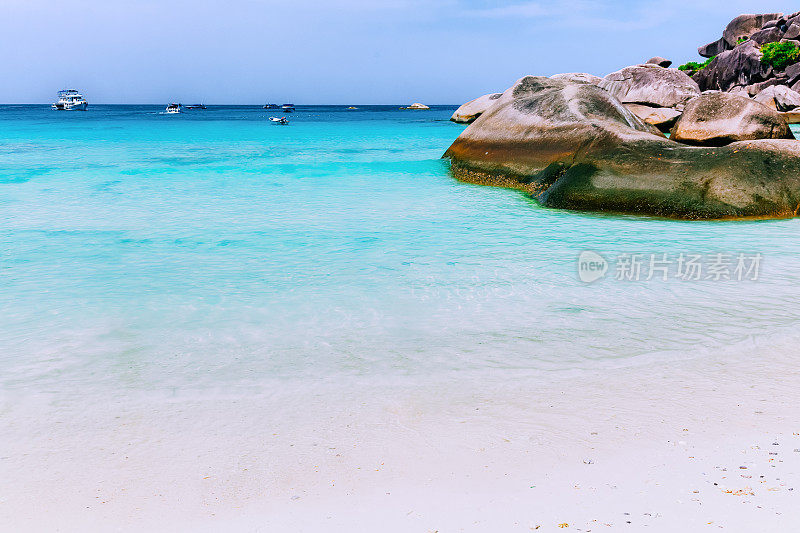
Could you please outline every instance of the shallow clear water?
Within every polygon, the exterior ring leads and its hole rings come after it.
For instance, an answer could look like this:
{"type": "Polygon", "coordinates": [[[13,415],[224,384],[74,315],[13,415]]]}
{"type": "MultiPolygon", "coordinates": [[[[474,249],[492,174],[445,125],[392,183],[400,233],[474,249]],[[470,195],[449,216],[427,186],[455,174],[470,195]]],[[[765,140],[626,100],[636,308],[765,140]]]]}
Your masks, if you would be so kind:
{"type": "Polygon", "coordinates": [[[0,389],[51,392],[102,390],[145,392],[265,390],[291,382],[351,385],[397,380],[501,380],[530,374],[628,364],[649,357],[681,357],[695,353],[794,347],[800,312],[800,255],[797,250],[799,221],[693,223],[544,210],[520,192],[464,184],[453,180],[440,156],[463,128],[448,121],[450,107],[422,113],[375,106],[349,112],[339,107],[302,107],[286,128],[265,120],[273,112],[241,107],[214,107],[177,116],[159,115],[160,108],[143,106],[94,106],[87,112],[58,113],[41,106],[0,106],[0,389]],[[654,254],[763,254],[759,281],[616,281],[612,268],[606,279],[588,285],[577,278],[577,257],[584,250],[595,250],[611,261],[621,253],[654,254]]]}

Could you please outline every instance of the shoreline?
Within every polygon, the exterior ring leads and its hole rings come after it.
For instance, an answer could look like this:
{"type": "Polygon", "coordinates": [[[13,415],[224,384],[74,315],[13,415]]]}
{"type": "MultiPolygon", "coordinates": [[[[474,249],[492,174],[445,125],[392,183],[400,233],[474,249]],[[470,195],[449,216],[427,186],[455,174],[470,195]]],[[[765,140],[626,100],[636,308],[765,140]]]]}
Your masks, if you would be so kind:
{"type": "Polygon", "coordinates": [[[104,406],[84,405],[82,400],[47,401],[35,406],[3,399],[3,434],[10,436],[0,467],[5,483],[0,519],[17,531],[111,529],[126,531],[236,531],[498,531],[563,530],[557,524],[569,524],[569,530],[601,531],[646,524],[648,531],[672,531],[676,527],[710,527],[732,531],[781,531],[800,520],[800,509],[791,503],[800,478],[800,375],[795,369],[800,356],[763,350],[761,356],[709,357],[586,372],[552,381],[514,381],[467,388],[459,384],[333,392],[283,394],[279,390],[254,398],[213,398],[139,404],[121,399],[104,406]]]}

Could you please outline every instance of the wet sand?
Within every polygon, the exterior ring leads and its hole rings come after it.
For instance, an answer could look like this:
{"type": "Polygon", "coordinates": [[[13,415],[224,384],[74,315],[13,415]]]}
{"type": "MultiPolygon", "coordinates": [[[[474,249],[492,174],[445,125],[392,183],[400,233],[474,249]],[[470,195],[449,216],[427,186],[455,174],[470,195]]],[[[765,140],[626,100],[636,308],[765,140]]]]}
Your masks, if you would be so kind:
{"type": "Polygon", "coordinates": [[[236,397],[221,394],[154,399],[121,397],[104,402],[43,396],[2,399],[0,471],[0,522],[16,531],[441,531],[673,531],[677,530],[788,531],[800,523],[800,387],[799,356],[784,346],[768,351],[673,361],[515,379],[470,376],[413,386],[397,383],[369,389],[322,385],[236,397]]]}

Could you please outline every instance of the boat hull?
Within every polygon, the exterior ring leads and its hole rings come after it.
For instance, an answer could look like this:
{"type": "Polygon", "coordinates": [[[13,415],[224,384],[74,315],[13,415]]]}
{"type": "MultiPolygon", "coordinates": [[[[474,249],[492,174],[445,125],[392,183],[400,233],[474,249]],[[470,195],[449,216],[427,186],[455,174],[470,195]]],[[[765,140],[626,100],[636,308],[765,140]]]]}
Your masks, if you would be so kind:
{"type": "Polygon", "coordinates": [[[86,111],[88,108],[88,103],[84,102],[83,103],[67,105],[63,104],[54,104],[51,106],[53,110],[68,111],[86,111]]]}

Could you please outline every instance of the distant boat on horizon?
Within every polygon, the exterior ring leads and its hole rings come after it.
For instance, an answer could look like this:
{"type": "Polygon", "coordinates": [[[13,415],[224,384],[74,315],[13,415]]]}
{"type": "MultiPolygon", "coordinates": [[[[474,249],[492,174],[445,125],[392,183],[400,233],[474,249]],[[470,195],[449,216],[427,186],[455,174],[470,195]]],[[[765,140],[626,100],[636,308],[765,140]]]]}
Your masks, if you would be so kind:
{"type": "Polygon", "coordinates": [[[55,110],[75,110],[86,111],[88,107],[88,103],[79,91],[72,89],[62,90],[58,92],[58,101],[50,106],[55,110]]]}
{"type": "Polygon", "coordinates": [[[202,104],[195,104],[183,106],[187,109],[200,109],[204,110],[207,109],[205,105],[201,103],[202,104]]]}
{"type": "Polygon", "coordinates": [[[263,106],[263,109],[281,109],[279,108],[281,107],[276,104],[268,103],[263,106]]]}
{"type": "Polygon", "coordinates": [[[294,104],[285,104],[281,106],[281,109],[286,113],[290,113],[295,111],[295,107],[294,104]]]}
{"type": "Polygon", "coordinates": [[[182,112],[182,108],[183,106],[179,103],[171,103],[166,107],[165,111],[165,114],[177,114],[182,112]]]}

